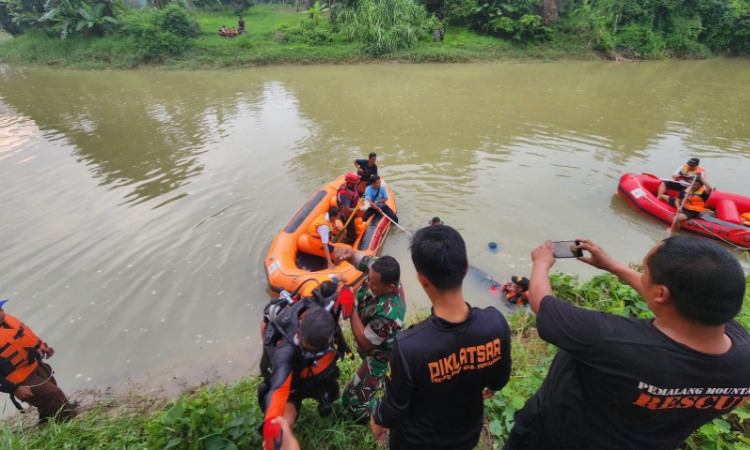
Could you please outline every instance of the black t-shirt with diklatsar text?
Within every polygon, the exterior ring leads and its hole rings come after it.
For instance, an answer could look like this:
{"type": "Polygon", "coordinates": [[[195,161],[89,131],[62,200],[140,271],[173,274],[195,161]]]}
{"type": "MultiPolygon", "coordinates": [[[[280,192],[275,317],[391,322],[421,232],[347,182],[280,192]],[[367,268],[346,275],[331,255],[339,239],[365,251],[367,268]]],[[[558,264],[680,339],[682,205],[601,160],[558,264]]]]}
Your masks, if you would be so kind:
{"type": "Polygon", "coordinates": [[[479,439],[483,424],[483,389],[501,390],[509,380],[511,367],[510,329],[504,317],[496,308],[471,308],[469,316],[463,323],[451,323],[433,315],[424,321],[398,334],[390,358],[390,368],[383,399],[374,412],[375,423],[390,429],[390,450],[448,449],[453,450],[473,449],[479,439]]]}
{"type": "Polygon", "coordinates": [[[750,395],[750,336],[742,326],[733,321],[726,325],[725,333],[732,341],[732,348],[724,355],[711,355],[696,351],[671,339],[656,328],[652,319],[634,319],[578,308],[548,295],[542,301],[537,319],[539,336],[560,348],[540,389],[516,415],[517,433],[535,436],[533,448],[553,449],[676,449],[696,428],[744,404],[750,395]]]}

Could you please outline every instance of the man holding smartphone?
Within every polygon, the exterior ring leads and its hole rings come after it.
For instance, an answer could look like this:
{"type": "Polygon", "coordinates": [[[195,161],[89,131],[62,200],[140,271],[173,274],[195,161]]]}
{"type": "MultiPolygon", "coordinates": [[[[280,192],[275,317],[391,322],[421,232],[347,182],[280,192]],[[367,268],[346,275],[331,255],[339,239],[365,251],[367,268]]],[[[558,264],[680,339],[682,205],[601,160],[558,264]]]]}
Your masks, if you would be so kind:
{"type": "Polygon", "coordinates": [[[716,243],[691,237],[676,236],[665,240],[650,251],[643,260],[643,274],[615,261],[591,241],[580,238],[578,248],[591,254],[577,259],[618,276],[642,295],[654,315],[655,319],[634,319],[575,307],[554,297],[549,279],[549,271],[555,262],[551,241],[532,251],[534,265],[530,284],[530,304],[537,316],[537,326],[540,337],[560,348],[541,387],[515,416],[516,423],[503,449],[553,450],[558,449],[675,449],[696,429],[744,404],[750,395],[750,335],[733,318],[740,312],[745,291],[744,273],[736,258],[716,243]]]}

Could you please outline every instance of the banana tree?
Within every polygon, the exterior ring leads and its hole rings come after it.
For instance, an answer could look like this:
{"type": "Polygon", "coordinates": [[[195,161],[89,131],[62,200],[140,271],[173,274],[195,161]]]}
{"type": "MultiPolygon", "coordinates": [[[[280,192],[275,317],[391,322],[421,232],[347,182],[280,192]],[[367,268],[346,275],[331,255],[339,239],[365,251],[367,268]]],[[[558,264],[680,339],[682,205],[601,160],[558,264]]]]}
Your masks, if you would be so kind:
{"type": "Polygon", "coordinates": [[[125,7],[119,0],[113,1],[94,1],[94,5],[84,0],[49,0],[45,5],[47,12],[37,20],[44,25],[49,25],[52,30],[60,33],[61,39],[65,39],[71,32],[80,32],[84,30],[88,34],[104,35],[111,26],[117,23],[116,15],[123,11],[125,7]]]}

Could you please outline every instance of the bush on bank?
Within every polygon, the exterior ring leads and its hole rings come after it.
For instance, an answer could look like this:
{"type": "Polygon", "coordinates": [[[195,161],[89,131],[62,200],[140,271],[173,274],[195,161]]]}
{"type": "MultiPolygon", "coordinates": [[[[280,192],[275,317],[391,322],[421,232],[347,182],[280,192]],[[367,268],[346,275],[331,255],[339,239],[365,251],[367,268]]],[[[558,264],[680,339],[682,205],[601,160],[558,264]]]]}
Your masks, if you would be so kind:
{"type": "MultiPolygon", "coordinates": [[[[70,448],[134,450],[141,449],[233,450],[259,448],[260,440],[257,430],[262,420],[262,414],[256,398],[257,378],[247,377],[235,383],[206,386],[187,391],[176,400],[170,402],[136,394],[100,401],[80,418],[65,424],[51,424],[42,429],[31,427],[18,417],[6,422],[0,435],[0,448],[14,449],[53,449],[70,448]]],[[[536,332],[534,316],[523,310],[508,318],[512,332],[513,371],[509,384],[484,405],[487,430],[478,448],[489,450],[495,445],[501,447],[514,423],[513,415],[538,388],[546,375],[556,349],[539,338],[536,332]]],[[[597,276],[582,284],[573,276],[557,274],[552,276],[553,289],[559,298],[579,306],[634,317],[650,317],[650,312],[642,299],[628,286],[610,274],[597,276]]],[[[355,424],[345,415],[340,402],[334,402],[334,413],[325,419],[320,417],[314,404],[305,404],[295,430],[302,448],[371,450],[377,446],[368,428],[355,424]]],[[[688,439],[682,448],[711,450],[750,449],[750,408],[746,405],[732,413],[705,425],[688,439]]],[[[340,361],[342,389],[348,381],[360,363],[360,359],[340,361]]],[[[750,276],[744,306],[737,320],[750,330],[750,276]]],[[[417,311],[416,321],[423,319],[426,311],[417,311]]]]}

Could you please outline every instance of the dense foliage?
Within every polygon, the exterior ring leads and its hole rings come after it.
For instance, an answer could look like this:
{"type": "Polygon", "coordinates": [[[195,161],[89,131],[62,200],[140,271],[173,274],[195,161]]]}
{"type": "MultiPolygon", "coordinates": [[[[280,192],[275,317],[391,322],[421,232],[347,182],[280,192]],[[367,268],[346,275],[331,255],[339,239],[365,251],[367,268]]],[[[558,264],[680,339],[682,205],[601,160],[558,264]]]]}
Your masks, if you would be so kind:
{"type": "Polygon", "coordinates": [[[453,24],[467,25],[478,31],[525,42],[552,40],[576,42],[606,53],[615,51],[631,57],[691,57],[711,54],[747,54],[750,50],[750,0],[504,0],[424,0],[426,4],[453,24]]]}
{"type": "Polygon", "coordinates": [[[173,3],[162,10],[147,8],[130,12],[123,17],[123,34],[133,39],[136,49],[143,54],[144,60],[156,59],[166,55],[179,54],[191,45],[191,38],[197,37],[199,30],[196,24],[185,9],[173,3]]]}

